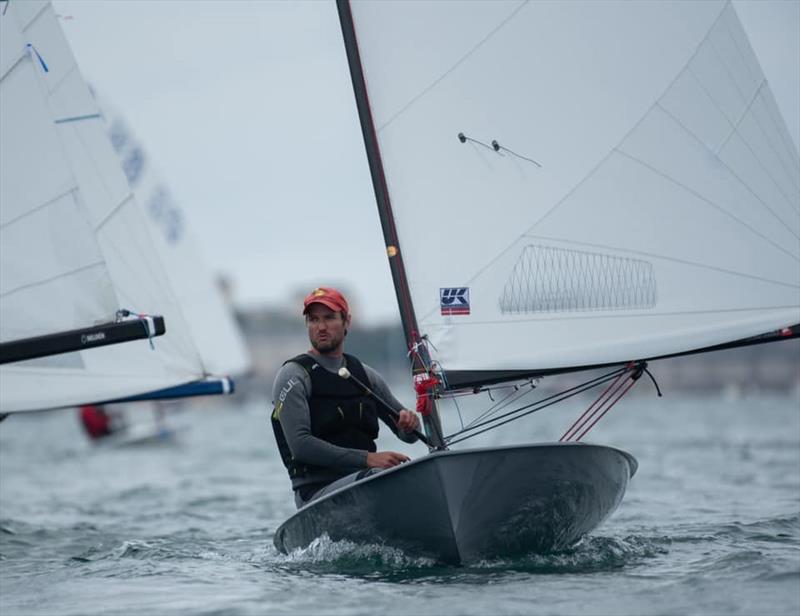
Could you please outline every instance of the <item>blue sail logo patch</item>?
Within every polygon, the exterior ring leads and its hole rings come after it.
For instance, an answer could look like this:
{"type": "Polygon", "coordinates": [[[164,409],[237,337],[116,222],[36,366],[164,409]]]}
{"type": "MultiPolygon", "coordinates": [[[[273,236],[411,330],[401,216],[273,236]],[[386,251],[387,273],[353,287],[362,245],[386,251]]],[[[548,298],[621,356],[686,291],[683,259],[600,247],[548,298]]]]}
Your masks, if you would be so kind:
{"type": "Polygon", "coordinates": [[[469,315],[470,311],[469,288],[459,287],[454,288],[440,288],[440,306],[442,315],[469,315]]]}

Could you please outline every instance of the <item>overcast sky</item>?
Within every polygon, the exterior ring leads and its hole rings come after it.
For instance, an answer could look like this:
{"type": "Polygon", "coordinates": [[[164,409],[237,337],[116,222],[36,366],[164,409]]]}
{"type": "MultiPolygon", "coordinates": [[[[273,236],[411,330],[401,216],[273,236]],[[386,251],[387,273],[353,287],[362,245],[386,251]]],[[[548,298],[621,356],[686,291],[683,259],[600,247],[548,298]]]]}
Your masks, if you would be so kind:
{"type": "MultiPolygon", "coordinates": [[[[357,317],[373,323],[398,318],[334,2],[200,1],[55,0],[54,5],[85,77],[122,115],[182,207],[213,271],[227,273],[234,285],[234,298],[241,303],[288,304],[298,291],[323,283],[337,284],[350,291],[357,317]]],[[[797,145],[800,141],[800,0],[738,0],[734,3],[797,145]]]]}

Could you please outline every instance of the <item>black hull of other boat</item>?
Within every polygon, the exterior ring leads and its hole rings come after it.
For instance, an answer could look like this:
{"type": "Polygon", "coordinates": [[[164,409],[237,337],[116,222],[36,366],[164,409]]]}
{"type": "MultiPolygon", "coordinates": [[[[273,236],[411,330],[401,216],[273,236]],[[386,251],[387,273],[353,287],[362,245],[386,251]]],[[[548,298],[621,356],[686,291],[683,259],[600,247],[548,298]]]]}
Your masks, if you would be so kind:
{"type": "Polygon", "coordinates": [[[410,554],[432,557],[442,562],[457,564],[491,558],[558,551],[572,546],[606,519],[618,506],[637,467],[636,459],[625,452],[610,447],[578,443],[553,443],[508,447],[436,452],[342,488],[301,508],[278,528],[274,540],[275,548],[284,553],[308,546],[313,540],[325,534],[333,540],[347,540],[359,543],[378,543],[399,548],[410,554]]]}

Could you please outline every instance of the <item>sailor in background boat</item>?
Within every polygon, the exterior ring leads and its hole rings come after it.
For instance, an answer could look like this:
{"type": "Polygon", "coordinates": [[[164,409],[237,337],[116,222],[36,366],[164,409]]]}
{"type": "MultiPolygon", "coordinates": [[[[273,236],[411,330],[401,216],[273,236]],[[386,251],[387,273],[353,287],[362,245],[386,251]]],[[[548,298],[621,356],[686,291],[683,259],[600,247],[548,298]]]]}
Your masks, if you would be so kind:
{"type": "Polygon", "coordinates": [[[110,412],[100,405],[85,405],[80,407],[79,412],[80,419],[84,429],[91,440],[97,440],[111,435],[125,428],[122,418],[118,413],[110,412]]]}
{"type": "Polygon", "coordinates": [[[392,451],[378,452],[375,441],[379,430],[379,418],[402,440],[409,443],[417,441],[417,436],[412,432],[420,426],[417,416],[396,400],[383,379],[375,370],[343,351],[345,338],[351,319],[347,301],[337,289],[321,287],[311,292],[304,300],[304,313],[312,349],[285,362],[276,377],[273,388],[274,405],[272,424],[282,459],[289,473],[298,509],[312,500],[379,470],[393,467],[409,460],[406,455],[392,451]],[[374,393],[400,411],[396,422],[349,380],[340,377],[337,370],[345,366],[360,382],[368,384],[374,393]]]}

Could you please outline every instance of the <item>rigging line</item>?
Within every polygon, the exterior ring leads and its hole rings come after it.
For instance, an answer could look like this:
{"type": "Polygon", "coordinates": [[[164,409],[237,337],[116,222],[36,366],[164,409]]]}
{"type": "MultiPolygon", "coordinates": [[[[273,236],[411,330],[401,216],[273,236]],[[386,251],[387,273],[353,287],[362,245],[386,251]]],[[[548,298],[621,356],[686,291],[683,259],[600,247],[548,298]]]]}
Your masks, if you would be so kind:
{"type": "MultiPolygon", "coordinates": [[[[718,50],[712,39],[709,39],[709,43],[712,49],[719,59],[735,88],[739,93],[743,101],[747,102],[747,98],[745,94],[741,89],[738,82],[724,57],[718,50]]],[[[767,132],[762,125],[758,117],[753,113],[753,117],[761,133],[765,138],[770,148],[779,160],[785,171],[787,171],[782,158],[775,148],[767,132]]],[[[746,113],[750,108],[761,89],[766,83],[766,79],[762,74],[760,77],[760,83],[754,94],[747,105],[745,112],[739,119],[734,129],[736,133],[741,135],[738,130],[738,126],[746,116],[746,113]]],[[[728,25],[724,29],[733,41],[728,25]]],[[[741,57],[741,52],[734,40],[734,45],[741,57]]],[[[742,63],[748,72],[747,62],[743,61],[742,63]]],[[[790,181],[794,181],[793,180],[790,173],[790,181]]],[[[722,146],[720,146],[717,151],[721,150],[722,146]]]]}
{"type": "MultiPolygon", "coordinates": [[[[746,139],[738,132],[737,128],[723,110],[719,106],[717,102],[700,79],[695,75],[693,70],[689,66],[689,71],[696,80],[708,98],[735,133],[739,136],[742,142],[750,152],[763,171],[775,186],[780,194],[794,210],[794,206],[789,198],[783,191],[779,182],[771,175],[762,161],[756,154],[746,139]]],[[[657,103],[659,107],[675,119],[675,122],[683,126],[683,123],[670,113],[666,108],[661,105],[659,100],[657,103]]],[[[718,160],[722,161],[718,153],[705,146],[718,160]]],[[[687,133],[691,134],[691,130],[685,129],[687,133]]]]}
{"type": "Polygon", "coordinates": [[[104,265],[106,261],[100,260],[67,271],[61,272],[48,278],[24,284],[12,289],[0,293],[0,297],[5,298],[17,293],[31,288],[38,287],[74,274],[77,274],[104,265]]]}
{"type": "MultiPolygon", "coordinates": [[[[800,255],[793,254],[737,216],[704,196],[692,188],[653,166],[647,162],[637,157],[622,150],[616,150],[622,155],[639,164],[684,190],[698,199],[713,207],[714,209],[735,221],[766,242],[778,250],[796,261],[800,261],[800,255]]],[[[778,218],[788,231],[799,240],[800,236],[795,233],[778,218]]]]}
{"type": "MultiPolygon", "coordinates": [[[[10,3],[10,0],[3,0],[5,4],[2,11],[2,15],[5,16],[7,10],[10,3]]],[[[1,422],[4,417],[6,416],[3,416],[0,420],[1,422]]]]}
{"type": "MultiPolygon", "coordinates": [[[[462,429],[464,428],[464,423],[463,418],[460,407],[457,399],[453,395],[452,400],[457,412],[462,429]]],[[[446,375],[445,371],[441,370],[440,369],[439,376],[446,390],[448,386],[446,375]]],[[[431,369],[433,366],[433,359],[431,362],[431,369]]],[[[433,346],[432,342],[430,346],[433,346]]]]}
{"type": "Polygon", "coordinates": [[[513,403],[521,401],[526,396],[532,393],[533,389],[529,390],[521,390],[518,395],[513,400],[509,400],[499,406],[497,405],[490,410],[485,412],[468,424],[465,430],[471,430],[480,424],[485,424],[494,421],[496,414],[509,407],[513,403]]]}
{"type": "MultiPolygon", "coordinates": [[[[538,403],[529,405],[521,408],[513,412],[518,412],[527,409],[531,409],[519,415],[510,418],[505,421],[490,426],[478,432],[468,435],[456,440],[451,439],[457,436],[461,433],[456,433],[448,437],[447,444],[453,445],[506,424],[553,405],[590,389],[602,383],[615,377],[616,373],[597,383],[591,384],[586,383],[581,389],[574,391],[571,389],[545,399],[538,403]],[[546,404],[542,403],[552,399],[546,404]]],[[[508,412],[506,415],[496,418],[492,421],[498,421],[513,414],[508,412]]]]}
{"type": "MultiPolygon", "coordinates": [[[[668,116],[673,122],[710,154],[720,161],[731,177],[736,181],[751,195],[781,224],[791,233],[797,237],[797,235],[789,226],[748,184],[743,178],[724,161],[699,137],[666,108],[658,104],[658,106],[664,114],[668,116]]],[[[794,214],[795,209],[790,203],[789,205],[794,214]]],[[[742,142],[746,144],[742,138],[742,142]]]]}
{"type": "Polygon", "coordinates": [[[462,64],[481,47],[486,43],[509,22],[528,4],[529,0],[523,0],[516,8],[493,29],[482,39],[476,44],[454,64],[442,74],[409,101],[399,110],[386,120],[376,131],[381,132],[409,109],[413,105],[438,85],[442,81],[462,64]]]}
{"type": "Polygon", "coordinates": [[[481,141],[468,136],[461,132],[459,132],[457,136],[458,140],[462,143],[466,143],[468,141],[478,144],[492,151],[501,156],[504,156],[499,150],[503,150],[518,158],[532,163],[538,167],[542,168],[542,165],[533,159],[523,156],[506,147],[499,144],[496,139],[492,140],[491,145],[485,143],[481,141]]]}
{"type": "MultiPolygon", "coordinates": [[[[472,396],[482,393],[487,393],[489,394],[494,391],[513,388],[516,392],[519,388],[519,386],[512,384],[502,384],[498,383],[493,386],[468,387],[451,391],[447,391],[440,394],[440,398],[446,399],[456,397],[472,396]]],[[[520,377],[520,380],[526,380],[526,377],[520,377]]],[[[494,403],[494,397],[493,399],[490,394],[490,398],[494,403]]]]}
{"type": "Polygon", "coordinates": [[[506,395],[500,402],[496,402],[492,399],[490,393],[489,395],[490,399],[495,403],[488,409],[469,422],[465,427],[462,422],[461,428],[461,432],[472,429],[472,428],[476,423],[481,421],[491,414],[492,411],[496,411],[499,405],[506,401],[510,397],[514,395],[517,391],[515,390],[506,395]]]}
{"type": "Polygon", "coordinates": [[[5,229],[25,218],[38,212],[54,204],[67,195],[74,193],[77,189],[76,185],[67,189],[30,210],[26,211],[12,219],[0,224],[0,230],[5,229]]]}
{"type": "Polygon", "coordinates": [[[614,401],[603,410],[590,426],[574,439],[578,443],[599,421],[603,417],[619,402],[638,381],[631,377],[630,383],[629,381],[622,392],[619,393],[614,401]]]}
{"type": "Polygon", "coordinates": [[[462,425],[462,429],[468,429],[477,423],[481,421],[500,409],[507,405],[506,403],[510,404],[513,400],[508,400],[516,394],[518,399],[520,392],[515,385],[515,389],[511,391],[499,401],[494,401],[491,397],[491,393],[487,391],[487,393],[494,404],[471,421],[466,427],[462,425]]]}
{"type": "MultiPolygon", "coordinates": [[[[446,438],[451,439],[465,432],[468,432],[499,421],[525,410],[536,407],[544,408],[550,405],[581,393],[585,391],[615,378],[620,374],[628,370],[627,365],[623,367],[562,391],[537,401],[505,413],[501,415],[475,425],[459,432],[451,434],[446,438]]],[[[521,417],[530,413],[524,413],[521,417]]],[[[510,421],[518,417],[513,417],[510,421]]],[[[506,422],[497,425],[502,425],[506,422]]]]}
{"type": "Polygon", "coordinates": [[[655,378],[648,368],[644,366],[644,373],[646,373],[651,380],[656,390],[658,397],[663,397],[663,395],[657,382],[655,378]]]}
{"type": "Polygon", "coordinates": [[[511,392],[504,398],[485,411],[471,422],[467,425],[466,429],[470,429],[479,422],[486,420],[496,413],[502,410],[511,404],[520,400],[534,391],[534,387],[530,389],[525,389],[515,390],[511,392]],[[516,394],[516,397],[512,400],[508,399],[516,394]]]}
{"type": "Polygon", "coordinates": [[[542,165],[536,161],[530,158],[521,155],[504,146],[500,145],[496,140],[493,140],[491,144],[493,149],[499,153],[499,150],[504,150],[521,159],[532,163],[541,169],[542,165]]]}
{"type": "MultiPolygon", "coordinates": [[[[114,289],[118,298],[119,305],[131,305],[136,306],[136,300],[143,304],[146,300],[150,305],[164,306],[169,303],[170,307],[166,310],[159,310],[166,320],[170,319],[171,346],[175,348],[182,359],[193,362],[190,368],[193,372],[198,369],[204,374],[210,373],[201,356],[199,350],[191,337],[188,324],[181,308],[177,303],[170,289],[162,289],[154,296],[146,298],[134,298],[130,296],[121,289],[114,289]],[[182,321],[184,325],[178,325],[178,321],[182,321]],[[163,300],[165,295],[167,299],[163,300]]],[[[165,348],[162,342],[160,350],[165,348]]],[[[138,314],[138,309],[131,311],[138,314]]],[[[192,379],[197,378],[192,375],[192,379]]],[[[138,277],[137,281],[142,280],[138,277]]],[[[151,277],[148,281],[152,281],[151,277]]]]}
{"type": "Polygon", "coordinates": [[[632,370],[628,369],[627,371],[619,375],[564,433],[560,438],[559,442],[569,441],[597,414],[626,382],[626,377],[630,377],[632,370]]]}
{"type": "Polygon", "coordinates": [[[153,341],[155,334],[155,328],[152,315],[135,312],[123,308],[116,311],[116,322],[119,323],[128,320],[127,317],[133,317],[138,319],[142,324],[149,343],[150,349],[155,351],[155,345],[153,341]]]}

